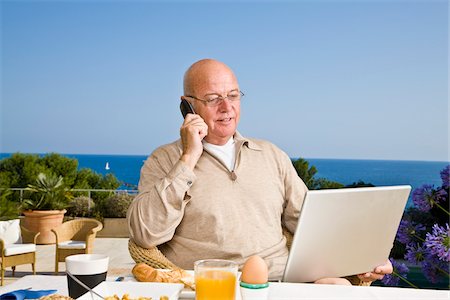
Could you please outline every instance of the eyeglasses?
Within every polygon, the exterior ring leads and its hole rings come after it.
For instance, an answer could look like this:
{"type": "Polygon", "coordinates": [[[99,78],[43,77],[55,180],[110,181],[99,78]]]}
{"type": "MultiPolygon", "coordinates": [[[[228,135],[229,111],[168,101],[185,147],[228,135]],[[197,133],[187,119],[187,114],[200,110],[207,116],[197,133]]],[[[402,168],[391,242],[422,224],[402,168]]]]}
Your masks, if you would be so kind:
{"type": "Polygon", "coordinates": [[[207,106],[211,106],[212,107],[217,106],[222,103],[225,99],[227,99],[232,102],[237,101],[239,101],[245,94],[241,91],[234,91],[230,93],[225,97],[219,96],[211,96],[211,98],[207,99],[202,99],[192,96],[186,96],[184,97],[192,98],[196,100],[204,102],[207,106]]]}

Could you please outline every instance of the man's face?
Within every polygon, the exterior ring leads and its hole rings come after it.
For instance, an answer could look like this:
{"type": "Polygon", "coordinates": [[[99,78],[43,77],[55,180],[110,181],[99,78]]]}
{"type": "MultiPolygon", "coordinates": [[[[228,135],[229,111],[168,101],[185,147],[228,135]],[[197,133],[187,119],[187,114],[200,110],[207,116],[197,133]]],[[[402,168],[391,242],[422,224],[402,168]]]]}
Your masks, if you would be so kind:
{"type": "MultiPolygon", "coordinates": [[[[233,136],[236,131],[240,116],[240,101],[234,101],[232,102],[227,99],[223,100],[218,106],[208,106],[204,102],[190,98],[194,106],[196,113],[200,115],[208,126],[208,134],[204,139],[209,143],[220,145],[224,144],[233,136]]],[[[231,93],[235,93],[239,92],[239,88],[238,83],[233,73],[227,68],[221,67],[218,67],[205,71],[204,76],[198,80],[194,86],[195,97],[202,99],[211,99],[219,96],[226,97],[231,93]]]]}

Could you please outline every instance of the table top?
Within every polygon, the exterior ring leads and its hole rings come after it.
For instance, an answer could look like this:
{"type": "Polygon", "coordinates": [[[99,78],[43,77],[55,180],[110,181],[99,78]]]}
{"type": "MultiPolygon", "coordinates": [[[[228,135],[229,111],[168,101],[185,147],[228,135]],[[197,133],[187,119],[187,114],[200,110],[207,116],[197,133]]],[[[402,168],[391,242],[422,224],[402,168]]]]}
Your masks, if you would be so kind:
{"type": "MultiPolygon", "coordinates": [[[[372,286],[368,287],[362,286],[347,286],[327,285],[292,283],[275,283],[270,283],[269,290],[269,300],[306,299],[406,299],[422,299],[426,300],[443,299],[450,299],[450,291],[446,290],[412,289],[408,288],[380,287],[372,286]]],[[[66,276],[34,275],[27,275],[10,284],[0,288],[0,294],[20,289],[31,288],[34,290],[51,289],[57,289],[59,294],[68,295],[66,276]]],[[[183,295],[183,292],[179,299],[192,299],[192,293],[183,295]]],[[[106,281],[113,281],[118,277],[108,277],[106,281]]],[[[237,293],[237,300],[241,299],[240,293],[237,293]]]]}

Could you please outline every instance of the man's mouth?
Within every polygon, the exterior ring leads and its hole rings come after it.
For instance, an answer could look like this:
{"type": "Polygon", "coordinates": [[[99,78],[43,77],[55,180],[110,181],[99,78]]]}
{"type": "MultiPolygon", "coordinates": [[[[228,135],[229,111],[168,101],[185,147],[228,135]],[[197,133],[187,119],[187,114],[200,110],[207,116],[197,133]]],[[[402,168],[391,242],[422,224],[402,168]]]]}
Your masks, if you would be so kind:
{"type": "Polygon", "coordinates": [[[216,120],[219,122],[222,122],[227,123],[225,122],[229,122],[234,118],[229,117],[231,118],[225,118],[216,120]]]}

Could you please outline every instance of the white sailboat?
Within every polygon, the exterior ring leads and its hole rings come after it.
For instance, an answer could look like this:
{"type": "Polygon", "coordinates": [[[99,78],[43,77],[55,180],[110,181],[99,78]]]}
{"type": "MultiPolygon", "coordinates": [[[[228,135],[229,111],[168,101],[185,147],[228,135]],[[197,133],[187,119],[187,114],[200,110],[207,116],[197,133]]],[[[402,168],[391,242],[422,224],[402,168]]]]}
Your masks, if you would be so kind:
{"type": "Polygon", "coordinates": [[[106,170],[110,170],[109,162],[106,162],[105,169],[106,170]]]}

